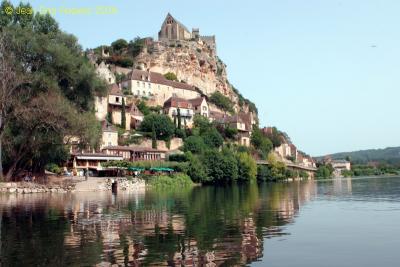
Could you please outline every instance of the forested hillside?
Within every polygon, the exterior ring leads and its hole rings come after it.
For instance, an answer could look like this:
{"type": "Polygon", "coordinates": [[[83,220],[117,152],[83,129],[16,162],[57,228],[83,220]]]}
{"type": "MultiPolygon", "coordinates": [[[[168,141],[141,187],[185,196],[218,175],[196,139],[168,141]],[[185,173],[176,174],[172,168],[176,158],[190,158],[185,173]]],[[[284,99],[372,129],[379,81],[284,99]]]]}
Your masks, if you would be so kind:
{"type": "Polygon", "coordinates": [[[390,147],[383,149],[375,149],[355,151],[351,152],[347,152],[337,153],[329,155],[333,159],[344,159],[350,157],[351,161],[358,164],[364,164],[373,162],[384,163],[392,164],[400,166],[400,147],[390,147]]]}

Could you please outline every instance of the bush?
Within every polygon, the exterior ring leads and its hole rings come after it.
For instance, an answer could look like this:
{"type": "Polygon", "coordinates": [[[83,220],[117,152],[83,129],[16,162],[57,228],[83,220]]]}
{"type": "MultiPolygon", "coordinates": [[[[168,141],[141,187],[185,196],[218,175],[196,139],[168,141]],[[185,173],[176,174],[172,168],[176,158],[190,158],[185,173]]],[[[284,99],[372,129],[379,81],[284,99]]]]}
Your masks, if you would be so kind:
{"type": "Polygon", "coordinates": [[[51,172],[56,174],[60,174],[62,173],[62,169],[56,164],[52,163],[50,163],[46,165],[45,168],[47,170],[51,172]]]}
{"type": "Polygon", "coordinates": [[[179,174],[174,174],[170,176],[164,175],[157,176],[153,176],[149,177],[148,182],[149,185],[156,188],[172,187],[185,188],[193,186],[193,182],[192,181],[188,175],[181,173],[177,173],[179,174]]]}
{"type": "Polygon", "coordinates": [[[186,154],[171,154],[173,155],[169,155],[169,161],[181,162],[185,162],[188,161],[188,158],[186,154]]]}
{"type": "Polygon", "coordinates": [[[216,91],[210,96],[209,101],[214,104],[221,109],[232,113],[234,112],[233,105],[233,104],[228,97],[225,96],[218,91],[216,91]]]}
{"type": "Polygon", "coordinates": [[[167,72],[169,73],[164,74],[164,77],[168,80],[174,81],[178,81],[178,79],[175,73],[171,72],[167,72]]]}

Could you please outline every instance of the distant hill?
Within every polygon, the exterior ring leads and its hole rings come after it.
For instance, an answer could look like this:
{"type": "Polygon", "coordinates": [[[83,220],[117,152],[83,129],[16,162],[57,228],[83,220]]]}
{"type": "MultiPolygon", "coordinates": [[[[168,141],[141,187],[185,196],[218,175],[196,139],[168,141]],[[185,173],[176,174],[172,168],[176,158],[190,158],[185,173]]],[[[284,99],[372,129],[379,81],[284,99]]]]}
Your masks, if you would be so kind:
{"type": "MultiPolygon", "coordinates": [[[[349,152],[344,152],[327,155],[334,159],[345,159],[346,157],[350,157],[351,161],[355,163],[361,164],[365,164],[371,162],[387,163],[400,166],[400,147],[390,147],[383,149],[374,149],[364,150],[349,152]]],[[[316,159],[321,159],[325,157],[325,156],[321,156],[316,159]]]]}

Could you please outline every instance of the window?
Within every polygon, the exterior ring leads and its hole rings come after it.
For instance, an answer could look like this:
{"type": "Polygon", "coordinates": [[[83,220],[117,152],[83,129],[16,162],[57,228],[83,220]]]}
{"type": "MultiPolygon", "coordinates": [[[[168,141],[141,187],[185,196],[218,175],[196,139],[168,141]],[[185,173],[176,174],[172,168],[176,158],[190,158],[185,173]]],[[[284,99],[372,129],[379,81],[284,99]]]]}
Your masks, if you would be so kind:
{"type": "Polygon", "coordinates": [[[143,88],[145,88],[145,82],[142,82],[143,88]]]}
{"type": "Polygon", "coordinates": [[[148,92],[148,95],[151,96],[151,92],[148,92]]]}
{"type": "Polygon", "coordinates": [[[203,106],[203,111],[207,111],[207,107],[205,106],[203,106]]]}
{"type": "Polygon", "coordinates": [[[141,82],[137,81],[137,87],[140,87],[140,83],[141,82]]]}
{"type": "Polygon", "coordinates": [[[140,90],[137,90],[137,95],[140,95],[140,90]]]}
{"type": "Polygon", "coordinates": [[[151,83],[148,83],[148,88],[151,89],[151,83]]]}
{"type": "Polygon", "coordinates": [[[111,78],[109,78],[109,82],[111,82],[111,78]]]}
{"type": "Polygon", "coordinates": [[[146,94],[146,92],[144,90],[143,93],[144,97],[146,94]]]}
{"type": "Polygon", "coordinates": [[[160,90],[160,85],[158,85],[158,89],[160,90]]]}
{"type": "Polygon", "coordinates": [[[119,97],[116,97],[115,99],[118,104],[119,102],[119,97]]]}

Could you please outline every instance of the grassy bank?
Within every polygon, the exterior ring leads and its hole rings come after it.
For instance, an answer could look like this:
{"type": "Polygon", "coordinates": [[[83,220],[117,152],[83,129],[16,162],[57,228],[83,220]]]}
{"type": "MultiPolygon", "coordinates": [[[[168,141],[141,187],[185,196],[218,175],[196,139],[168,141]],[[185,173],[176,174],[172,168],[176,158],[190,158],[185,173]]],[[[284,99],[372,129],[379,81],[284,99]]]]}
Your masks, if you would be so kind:
{"type": "Polygon", "coordinates": [[[166,175],[161,175],[151,176],[145,177],[146,181],[148,185],[154,188],[188,188],[194,186],[194,184],[189,176],[185,174],[181,173],[176,173],[178,174],[166,175]]]}

